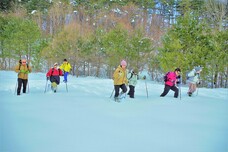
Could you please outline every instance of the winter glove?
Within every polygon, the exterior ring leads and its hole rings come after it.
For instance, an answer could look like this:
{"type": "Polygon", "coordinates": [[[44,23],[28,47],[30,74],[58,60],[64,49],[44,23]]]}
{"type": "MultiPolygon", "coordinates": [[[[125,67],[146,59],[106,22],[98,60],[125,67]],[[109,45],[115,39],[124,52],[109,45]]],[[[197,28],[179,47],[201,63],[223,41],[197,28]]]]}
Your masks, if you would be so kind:
{"type": "Polygon", "coordinates": [[[146,78],[145,74],[143,77],[144,81],[146,78]]]}
{"type": "Polygon", "coordinates": [[[127,79],[125,84],[128,86],[129,81],[127,79]]]}
{"type": "Polygon", "coordinates": [[[25,73],[27,71],[23,70],[20,70],[20,73],[25,73]]]}
{"type": "Polygon", "coordinates": [[[27,71],[26,70],[25,74],[29,74],[31,72],[27,71]]]}

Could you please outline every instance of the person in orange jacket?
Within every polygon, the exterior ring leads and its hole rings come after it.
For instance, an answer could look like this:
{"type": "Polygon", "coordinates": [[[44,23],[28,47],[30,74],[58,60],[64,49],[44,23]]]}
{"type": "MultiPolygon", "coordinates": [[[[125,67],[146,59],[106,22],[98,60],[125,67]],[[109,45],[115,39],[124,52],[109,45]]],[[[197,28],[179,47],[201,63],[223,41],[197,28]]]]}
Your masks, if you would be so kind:
{"type": "Polygon", "coordinates": [[[26,89],[28,81],[28,74],[32,72],[31,66],[29,66],[26,60],[27,59],[21,59],[23,60],[19,60],[19,64],[15,67],[15,72],[18,73],[18,82],[17,95],[20,95],[21,93],[21,88],[23,84],[23,93],[26,93],[26,89]]]}
{"type": "Polygon", "coordinates": [[[56,64],[55,62],[54,67],[50,68],[46,75],[48,81],[49,79],[51,83],[51,88],[55,93],[57,90],[57,85],[61,84],[60,83],[60,76],[63,76],[63,73],[61,69],[59,67],[57,62],[56,64]]]}

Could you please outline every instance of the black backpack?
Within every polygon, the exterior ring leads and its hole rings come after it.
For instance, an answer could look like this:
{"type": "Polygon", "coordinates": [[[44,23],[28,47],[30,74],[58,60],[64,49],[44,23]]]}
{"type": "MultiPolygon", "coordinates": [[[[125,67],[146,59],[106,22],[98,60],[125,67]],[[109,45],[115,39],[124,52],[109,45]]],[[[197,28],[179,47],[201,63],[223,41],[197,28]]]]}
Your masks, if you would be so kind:
{"type": "MultiPolygon", "coordinates": [[[[130,72],[131,74],[130,78],[127,79],[129,80],[133,77],[133,73],[131,72],[130,72]]],[[[137,81],[139,79],[137,74],[137,81]]]]}
{"type": "Polygon", "coordinates": [[[167,72],[163,78],[165,83],[166,82],[168,81],[168,74],[171,72],[167,72]]]}

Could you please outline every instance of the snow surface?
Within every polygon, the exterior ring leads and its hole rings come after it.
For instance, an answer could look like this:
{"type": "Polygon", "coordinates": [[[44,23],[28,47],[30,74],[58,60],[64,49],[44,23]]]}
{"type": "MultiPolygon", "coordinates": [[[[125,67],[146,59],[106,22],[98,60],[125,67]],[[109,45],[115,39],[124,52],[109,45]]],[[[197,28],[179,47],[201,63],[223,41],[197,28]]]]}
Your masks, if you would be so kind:
{"type": "Polygon", "coordinates": [[[212,89],[200,88],[197,96],[189,97],[186,95],[187,87],[181,87],[182,98],[174,99],[172,90],[165,98],[160,98],[159,96],[163,90],[164,86],[155,82],[139,80],[136,88],[135,99],[126,98],[121,103],[117,103],[109,98],[113,89],[113,81],[110,79],[102,79],[90,77],[77,77],[69,76],[68,89],[67,93],[64,82],[58,86],[58,90],[55,94],[50,91],[44,93],[46,82],[45,73],[31,73],[29,76],[29,93],[18,96],[14,95],[17,78],[17,74],[12,71],[0,71],[0,152],[228,152],[228,89],[212,89]],[[147,85],[149,96],[147,100],[145,83],[147,85]]]}

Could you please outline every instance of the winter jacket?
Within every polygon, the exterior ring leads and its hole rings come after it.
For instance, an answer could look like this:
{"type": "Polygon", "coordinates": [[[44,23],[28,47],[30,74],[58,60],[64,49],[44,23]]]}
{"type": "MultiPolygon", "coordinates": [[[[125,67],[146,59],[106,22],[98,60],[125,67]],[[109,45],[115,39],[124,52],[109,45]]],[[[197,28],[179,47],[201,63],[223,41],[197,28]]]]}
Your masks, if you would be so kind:
{"type": "Polygon", "coordinates": [[[58,76],[63,76],[63,73],[61,69],[57,68],[52,68],[47,72],[46,76],[49,77],[50,77],[50,81],[52,82],[56,82],[58,85],[60,82],[60,77],[58,76]]]}
{"type": "Polygon", "coordinates": [[[15,67],[15,72],[18,73],[18,78],[23,79],[28,79],[28,74],[32,72],[31,66],[27,65],[28,64],[23,65],[21,64],[20,66],[20,64],[15,67]]]}
{"type": "Polygon", "coordinates": [[[187,74],[188,77],[187,82],[190,83],[195,84],[199,83],[200,79],[200,74],[195,72],[197,71],[194,69],[187,74]]]}
{"type": "Polygon", "coordinates": [[[60,69],[64,71],[65,72],[70,72],[71,68],[71,67],[70,63],[66,62],[67,63],[63,63],[60,67],[60,69]]]}
{"type": "Polygon", "coordinates": [[[127,74],[128,84],[134,86],[136,86],[138,78],[138,75],[136,75],[130,72],[130,73],[127,74]]]}
{"type": "Polygon", "coordinates": [[[169,72],[167,76],[167,82],[166,80],[165,85],[172,86],[174,86],[176,83],[177,78],[176,80],[176,78],[177,76],[175,72],[169,72]]]}
{"type": "Polygon", "coordinates": [[[126,79],[127,74],[126,69],[124,69],[120,66],[118,66],[113,75],[114,85],[120,85],[128,83],[127,82],[127,77],[126,79]]]}

